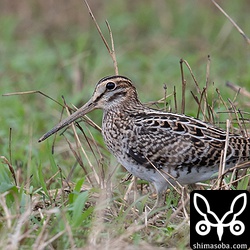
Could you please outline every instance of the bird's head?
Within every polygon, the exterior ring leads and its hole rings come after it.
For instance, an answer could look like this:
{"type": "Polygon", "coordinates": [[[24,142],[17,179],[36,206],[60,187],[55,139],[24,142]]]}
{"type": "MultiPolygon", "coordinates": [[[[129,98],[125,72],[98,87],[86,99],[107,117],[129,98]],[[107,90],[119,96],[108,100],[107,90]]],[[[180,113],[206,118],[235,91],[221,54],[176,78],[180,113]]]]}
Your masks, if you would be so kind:
{"type": "Polygon", "coordinates": [[[119,106],[129,104],[135,100],[136,101],[138,100],[136,90],[132,83],[130,79],[122,76],[110,76],[101,79],[96,86],[93,94],[89,101],[75,112],[68,117],[57,125],[52,129],[41,137],[38,142],[40,142],[46,139],[58,131],[67,126],[79,118],[85,115],[95,109],[102,109],[106,111],[119,108],[119,106]]]}

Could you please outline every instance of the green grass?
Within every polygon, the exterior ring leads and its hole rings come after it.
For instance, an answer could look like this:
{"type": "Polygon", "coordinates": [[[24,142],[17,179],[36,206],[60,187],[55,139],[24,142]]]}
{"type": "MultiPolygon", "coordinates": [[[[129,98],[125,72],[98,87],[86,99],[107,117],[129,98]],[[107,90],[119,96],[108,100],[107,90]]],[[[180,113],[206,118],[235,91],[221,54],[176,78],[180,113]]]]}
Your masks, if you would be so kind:
{"type": "MultiPolygon", "coordinates": [[[[79,132],[80,139],[89,161],[81,150],[76,147],[71,131],[66,133],[69,144],[63,136],[57,136],[52,155],[53,137],[38,145],[38,138],[52,127],[59,121],[62,109],[58,104],[39,94],[26,94],[28,95],[0,96],[1,117],[0,148],[1,161],[0,166],[0,240],[2,248],[11,247],[15,249],[64,249],[90,247],[124,247],[133,245],[150,250],[152,246],[175,247],[179,249],[187,249],[189,242],[188,222],[181,209],[177,215],[172,208],[179,207],[180,196],[172,189],[167,197],[166,208],[151,225],[146,226],[140,218],[146,204],[152,207],[155,199],[150,188],[144,183],[141,193],[136,195],[133,188],[128,194],[127,201],[123,199],[131,183],[131,179],[121,183],[121,179],[126,177],[127,173],[117,166],[117,162],[106,150],[100,133],[85,123],[81,123],[84,133],[79,132]],[[74,151],[79,157],[78,162],[74,156],[74,151]],[[15,174],[16,183],[10,170],[15,174]]],[[[109,21],[114,37],[119,73],[132,79],[136,84],[140,98],[144,102],[154,101],[164,97],[164,82],[167,86],[168,102],[167,108],[174,110],[174,98],[172,94],[175,86],[177,94],[178,113],[181,109],[181,75],[179,62],[181,58],[187,60],[193,71],[201,89],[205,86],[207,61],[207,56],[211,55],[211,62],[209,78],[208,100],[214,111],[228,111],[217,96],[216,87],[220,90],[221,96],[229,107],[227,99],[234,100],[235,93],[224,85],[227,80],[250,90],[249,69],[250,65],[249,46],[228,20],[208,1],[142,1],[131,2],[110,0],[102,4],[102,8],[91,6],[104,34],[108,40],[108,31],[105,25],[105,18],[109,21]]],[[[61,96],[64,96],[68,104],[80,106],[87,101],[93,91],[96,82],[104,76],[114,74],[112,62],[82,2],[75,4],[65,3],[66,6],[44,5],[42,1],[28,3],[22,6],[20,2],[15,2],[16,8],[27,11],[15,12],[7,2],[1,7],[0,53],[1,94],[34,90],[39,90],[63,104],[61,96]]],[[[247,0],[238,1],[228,0],[227,4],[223,3],[223,8],[234,19],[247,35],[250,35],[248,16],[250,6],[247,0]]],[[[189,71],[184,67],[186,82],[186,114],[196,116],[197,106],[190,92],[191,90],[199,97],[189,71]]],[[[234,102],[235,107],[248,112],[249,102],[246,96],[239,95],[234,102]]],[[[249,184],[249,176],[237,183],[233,188],[246,189],[249,184]]],[[[96,111],[88,115],[95,122],[101,125],[101,111],[96,111]]],[[[225,114],[216,115],[216,123],[225,121],[229,116],[225,114]]],[[[244,118],[249,119],[248,113],[244,118]]]]}

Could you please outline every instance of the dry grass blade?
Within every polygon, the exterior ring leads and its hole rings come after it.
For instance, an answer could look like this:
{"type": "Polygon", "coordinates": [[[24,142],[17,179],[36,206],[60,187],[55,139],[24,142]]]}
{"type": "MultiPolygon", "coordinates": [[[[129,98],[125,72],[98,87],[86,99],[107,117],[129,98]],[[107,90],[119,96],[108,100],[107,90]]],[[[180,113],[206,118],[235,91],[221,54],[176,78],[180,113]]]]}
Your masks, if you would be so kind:
{"type": "Polygon", "coordinates": [[[210,69],[211,59],[209,54],[208,57],[208,58],[206,70],[206,88],[208,88],[209,80],[210,73],[210,69]]]}
{"type": "Polygon", "coordinates": [[[226,109],[229,116],[230,121],[232,121],[233,120],[232,115],[229,109],[229,108],[226,103],[222,97],[220,92],[218,88],[216,88],[216,91],[218,95],[218,98],[223,105],[226,109]]]}
{"type": "Polygon", "coordinates": [[[31,91],[17,92],[3,94],[3,96],[21,95],[34,94],[36,94],[37,93],[42,95],[48,98],[53,101],[59,105],[63,107],[63,105],[54,99],[42,92],[38,90],[33,90],[35,91],[31,91]]]}
{"type": "Polygon", "coordinates": [[[243,37],[246,41],[249,45],[250,44],[250,40],[242,30],[234,21],[221,7],[221,6],[217,4],[214,0],[211,0],[214,5],[226,16],[233,25],[243,37]]]}
{"type": "Polygon", "coordinates": [[[107,20],[104,22],[106,22],[107,28],[108,28],[111,41],[111,46],[112,50],[109,52],[112,54],[110,54],[113,61],[115,72],[116,75],[120,74],[118,72],[118,66],[115,53],[114,42],[112,33],[111,28],[107,20]]]}
{"type": "Polygon", "coordinates": [[[178,110],[177,99],[176,88],[174,85],[174,93],[173,91],[174,98],[174,102],[175,112],[176,114],[178,110]]]}
{"type": "MultiPolygon", "coordinates": [[[[88,156],[88,155],[85,150],[82,146],[78,135],[76,131],[76,129],[74,123],[71,124],[73,131],[76,141],[76,145],[80,148],[84,155],[89,165],[93,172],[97,183],[100,184],[100,180],[98,175],[95,169],[88,156]]],[[[69,110],[66,106],[66,110],[68,114],[69,116],[70,114],[69,110]]]]}
{"type": "Polygon", "coordinates": [[[170,186],[174,189],[175,189],[176,192],[180,194],[179,190],[170,182],[166,176],[167,176],[175,182],[178,186],[182,188],[182,186],[172,175],[165,171],[161,170],[160,170],[146,157],[145,157],[152,167],[164,178],[169,185],[170,186]]]}
{"type": "MultiPolygon", "coordinates": [[[[102,132],[102,128],[99,126],[86,115],[84,115],[84,121],[91,126],[96,129],[100,132],[102,132]]],[[[77,106],[76,108],[73,104],[72,106],[76,109],[74,110],[77,110],[77,106]]]]}
{"type": "Polygon", "coordinates": [[[188,194],[187,198],[184,198],[184,188],[182,188],[182,191],[181,196],[182,194],[180,205],[175,211],[169,218],[166,218],[166,211],[159,212],[156,214],[150,214],[145,217],[145,215],[143,214],[133,223],[128,227],[127,226],[126,233],[124,233],[119,239],[119,241],[127,238],[136,232],[140,231],[146,228],[151,225],[154,225],[157,220],[163,216],[165,219],[164,223],[165,227],[169,222],[176,218],[182,210],[185,215],[185,220],[189,220],[189,217],[185,207],[188,203],[190,199],[188,194]]]}
{"type": "Polygon", "coordinates": [[[58,233],[52,237],[48,240],[43,242],[42,244],[38,246],[37,250],[42,250],[47,248],[45,247],[47,247],[57,239],[63,235],[66,231],[65,229],[64,231],[62,231],[58,233]]]}
{"type": "Polygon", "coordinates": [[[244,118],[241,110],[238,110],[238,111],[240,118],[238,118],[241,122],[242,120],[242,124],[243,130],[244,131],[243,134],[246,138],[249,138],[249,134],[246,126],[245,119],[244,118]]]}
{"type": "MultiPolygon", "coordinates": [[[[241,177],[237,178],[237,176],[235,176],[236,171],[239,170],[246,170],[249,168],[250,164],[249,160],[248,162],[238,163],[234,166],[228,169],[226,169],[222,175],[217,177],[217,178],[214,183],[210,187],[211,190],[223,189],[228,188],[226,189],[230,189],[230,185],[237,184],[242,179],[249,176],[250,174],[243,173],[241,177]],[[222,184],[223,181],[225,176],[229,174],[230,173],[232,173],[231,179],[229,183],[226,183],[222,184]],[[220,184],[220,185],[218,184],[219,182],[220,184]]],[[[199,185],[205,185],[204,183],[200,184],[199,182],[199,185]]],[[[223,158],[223,153],[222,156],[223,158]]]]}
{"type": "MultiPolygon", "coordinates": [[[[13,249],[19,249],[19,245],[21,240],[26,237],[25,233],[24,235],[22,229],[24,226],[24,225],[28,223],[31,212],[31,210],[30,206],[28,207],[27,207],[24,213],[22,213],[18,219],[13,232],[10,236],[9,240],[9,244],[8,248],[13,249]]],[[[34,228],[36,227],[35,225],[34,228]]]]}
{"type": "Polygon", "coordinates": [[[181,192],[181,205],[183,209],[183,213],[184,213],[186,219],[189,220],[189,216],[185,206],[187,201],[191,200],[190,199],[189,193],[188,195],[187,193],[187,197],[185,200],[185,187],[182,187],[181,192]]]}
{"type": "Polygon", "coordinates": [[[195,77],[193,72],[190,66],[186,60],[181,59],[182,63],[184,63],[188,69],[191,75],[191,76],[193,79],[197,89],[197,91],[200,95],[202,92],[199,86],[198,82],[195,77]]]}
{"type": "Polygon", "coordinates": [[[226,129],[227,127],[226,133],[226,137],[225,146],[223,150],[222,149],[222,154],[219,168],[219,172],[218,175],[221,180],[219,183],[218,181],[218,188],[221,187],[221,182],[222,180],[221,176],[223,175],[225,171],[225,167],[227,154],[229,143],[229,132],[230,126],[230,122],[227,118],[226,126],[227,124],[226,129]]]}
{"type": "MultiPolygon", "coordinates": [[[[209,82],[210,70],[210,64],[211,62],[210,57],[208,54],[208,58],[206,70],[206,82],[204,92],[204,108],[203,113],[206,114],[206,111],[208,107],[207,95],[207,91],[209,82]]],[[[209,109],[208,111],[208,116],[210,116],[209,109]]],[[[210,117],[208,118],[209,120],[210,122],[210,117]]],[[[205,115],[204,118],[205,120],[205,115]]]]}
{"type": "Polygon", "coordinates": [[[181,109],[181,113],[184,114],[185,112],[185,95],[186,85],[186,81],[184,77],[183,67],[183,63],[184,61],[182,58],[180,61],[181,72],[182,86],[182,98],[181,109]]]}
{"type": "Polygon", "coordinates": [[[230,88],[236,92],[241,94],[249,98],[250,98],[250,92],[248,91],[244,88],[240,86],[234,84],[234,83],[227,81],[226,84],[226,86],[230,88]]]}
{"type": "Polygon", "coordinates": [[[105,38],[99,26],[91,9],[87,1],[88,0],[84,0],[85,3],[88,9],[90,15],[92,19],[93,20],[98,32],[101,37],[101,38],[107,49],[112,59],[114,65],[115,73],[117,76],[118,74],[118,68],[117,63],[116,56],[114,48],[114,43],[111,29],[109,24],[107,20],[106,19],[106,24],[109,31],[112,47],[112,49],[110,49],[110,47],[105,38]]]}
{"type": "Polygon", "coordinates": [[[88,172],[85,167],[81,158],[78,154],[74,149],[73,146],[67,138],[65,137],[66,140],[68,144],[70,149],[74,156],[78,164],[80,165],[84,172],[85,176],[85,177],[91,185],[93,188],[94,186],[89,176],[88,177],[88,172]]]}
{"type": "Polygon", "coordinates": [[[201,106],[202,102],[202,99],[203,101],[206,92],[206,88],[203,88],[203,92],[202,90],[200,97],[200,100],[197,99],[199,98],[195,98],[195,100],[198,100],[197,105],[198,103],[197,118],[199,118],[200,112],[202,113],[204,121],[205,119],[206,121],[206,114],[204,110],[202,108],[202,104],[201,106]]]}
{"type": "Polygon", "coordinates": [[[228,99],[229,103],[230,103],[234,113],[237,120],[237,124],[239,125],[241,133],[243,137],[247,137],[247,134],[245,130],[242,125],[237,113],[238,113],[234,104],[233,103],[230,99],[228,99]]]}
{"type": "Polygon", "coordinates": [[[5,193],[0,194],[0,199],[1,211],[2,209],[1,213],[5,212],[5,216],[4,220],[8,223],[5,223],[5,228],[10,229],[11,229],[12,223],[12,217],[11,212],[8,207],[6,203],[6,198],[5,200],[6,194],[7,196],[9,192],[5,192],[5,193]]]}
{"type": "Polygon", "coordinates": [[[17,184],[17,180],[15,172],[13,166],[12,168],[12,164],[8,161],[6,157],[2,156],[0,156],[0,157],[3,161],[4,164],[7,164],[11,173],[15,183],[16,186],[17,184]]]}

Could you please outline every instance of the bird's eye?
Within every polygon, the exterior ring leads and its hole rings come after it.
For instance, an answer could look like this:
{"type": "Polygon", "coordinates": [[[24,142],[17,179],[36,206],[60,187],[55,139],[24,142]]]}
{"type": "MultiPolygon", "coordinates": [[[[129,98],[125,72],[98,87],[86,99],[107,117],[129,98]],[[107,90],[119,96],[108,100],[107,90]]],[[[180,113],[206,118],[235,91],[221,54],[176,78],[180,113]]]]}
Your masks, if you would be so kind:
{"type": "Polygon", "coordinates": [[[110,90],[114,89],[116,85],[115,84],[114,82],[108,82],[106,85],[106,89],[110,90]]]}

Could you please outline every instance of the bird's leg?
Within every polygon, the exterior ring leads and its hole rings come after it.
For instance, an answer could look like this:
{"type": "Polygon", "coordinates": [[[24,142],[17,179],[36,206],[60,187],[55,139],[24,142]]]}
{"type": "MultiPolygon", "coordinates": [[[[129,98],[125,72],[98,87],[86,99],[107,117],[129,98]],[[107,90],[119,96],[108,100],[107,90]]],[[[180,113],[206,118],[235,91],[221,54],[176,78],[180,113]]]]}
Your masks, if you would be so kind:
{"type": "Polygon", "coordinates": [[[165,204],[166,196],[166,192],[157,192],[157,199],[154,206],[153,206],[152,210],[158,208],[163,207],[165,204]]]}
{"type": "Polygon", "coordinates": [[[157,194],[157,198],[155,206],[158,207],[163,207],[165,205],[166,197],[166,192],[164,191],[165,192],[161,192],[157,194]]]}
{"type": "Polygon", "coordinates": [[[166,197],[166,193],[165,191],[163,192],[157,192],[157,199],[154,206],[153,207],[150,211],[148,217],[148,218],[153,216],[155,213],[157,208],[160,208],[164,206],[165,204],[166,197]]]}

